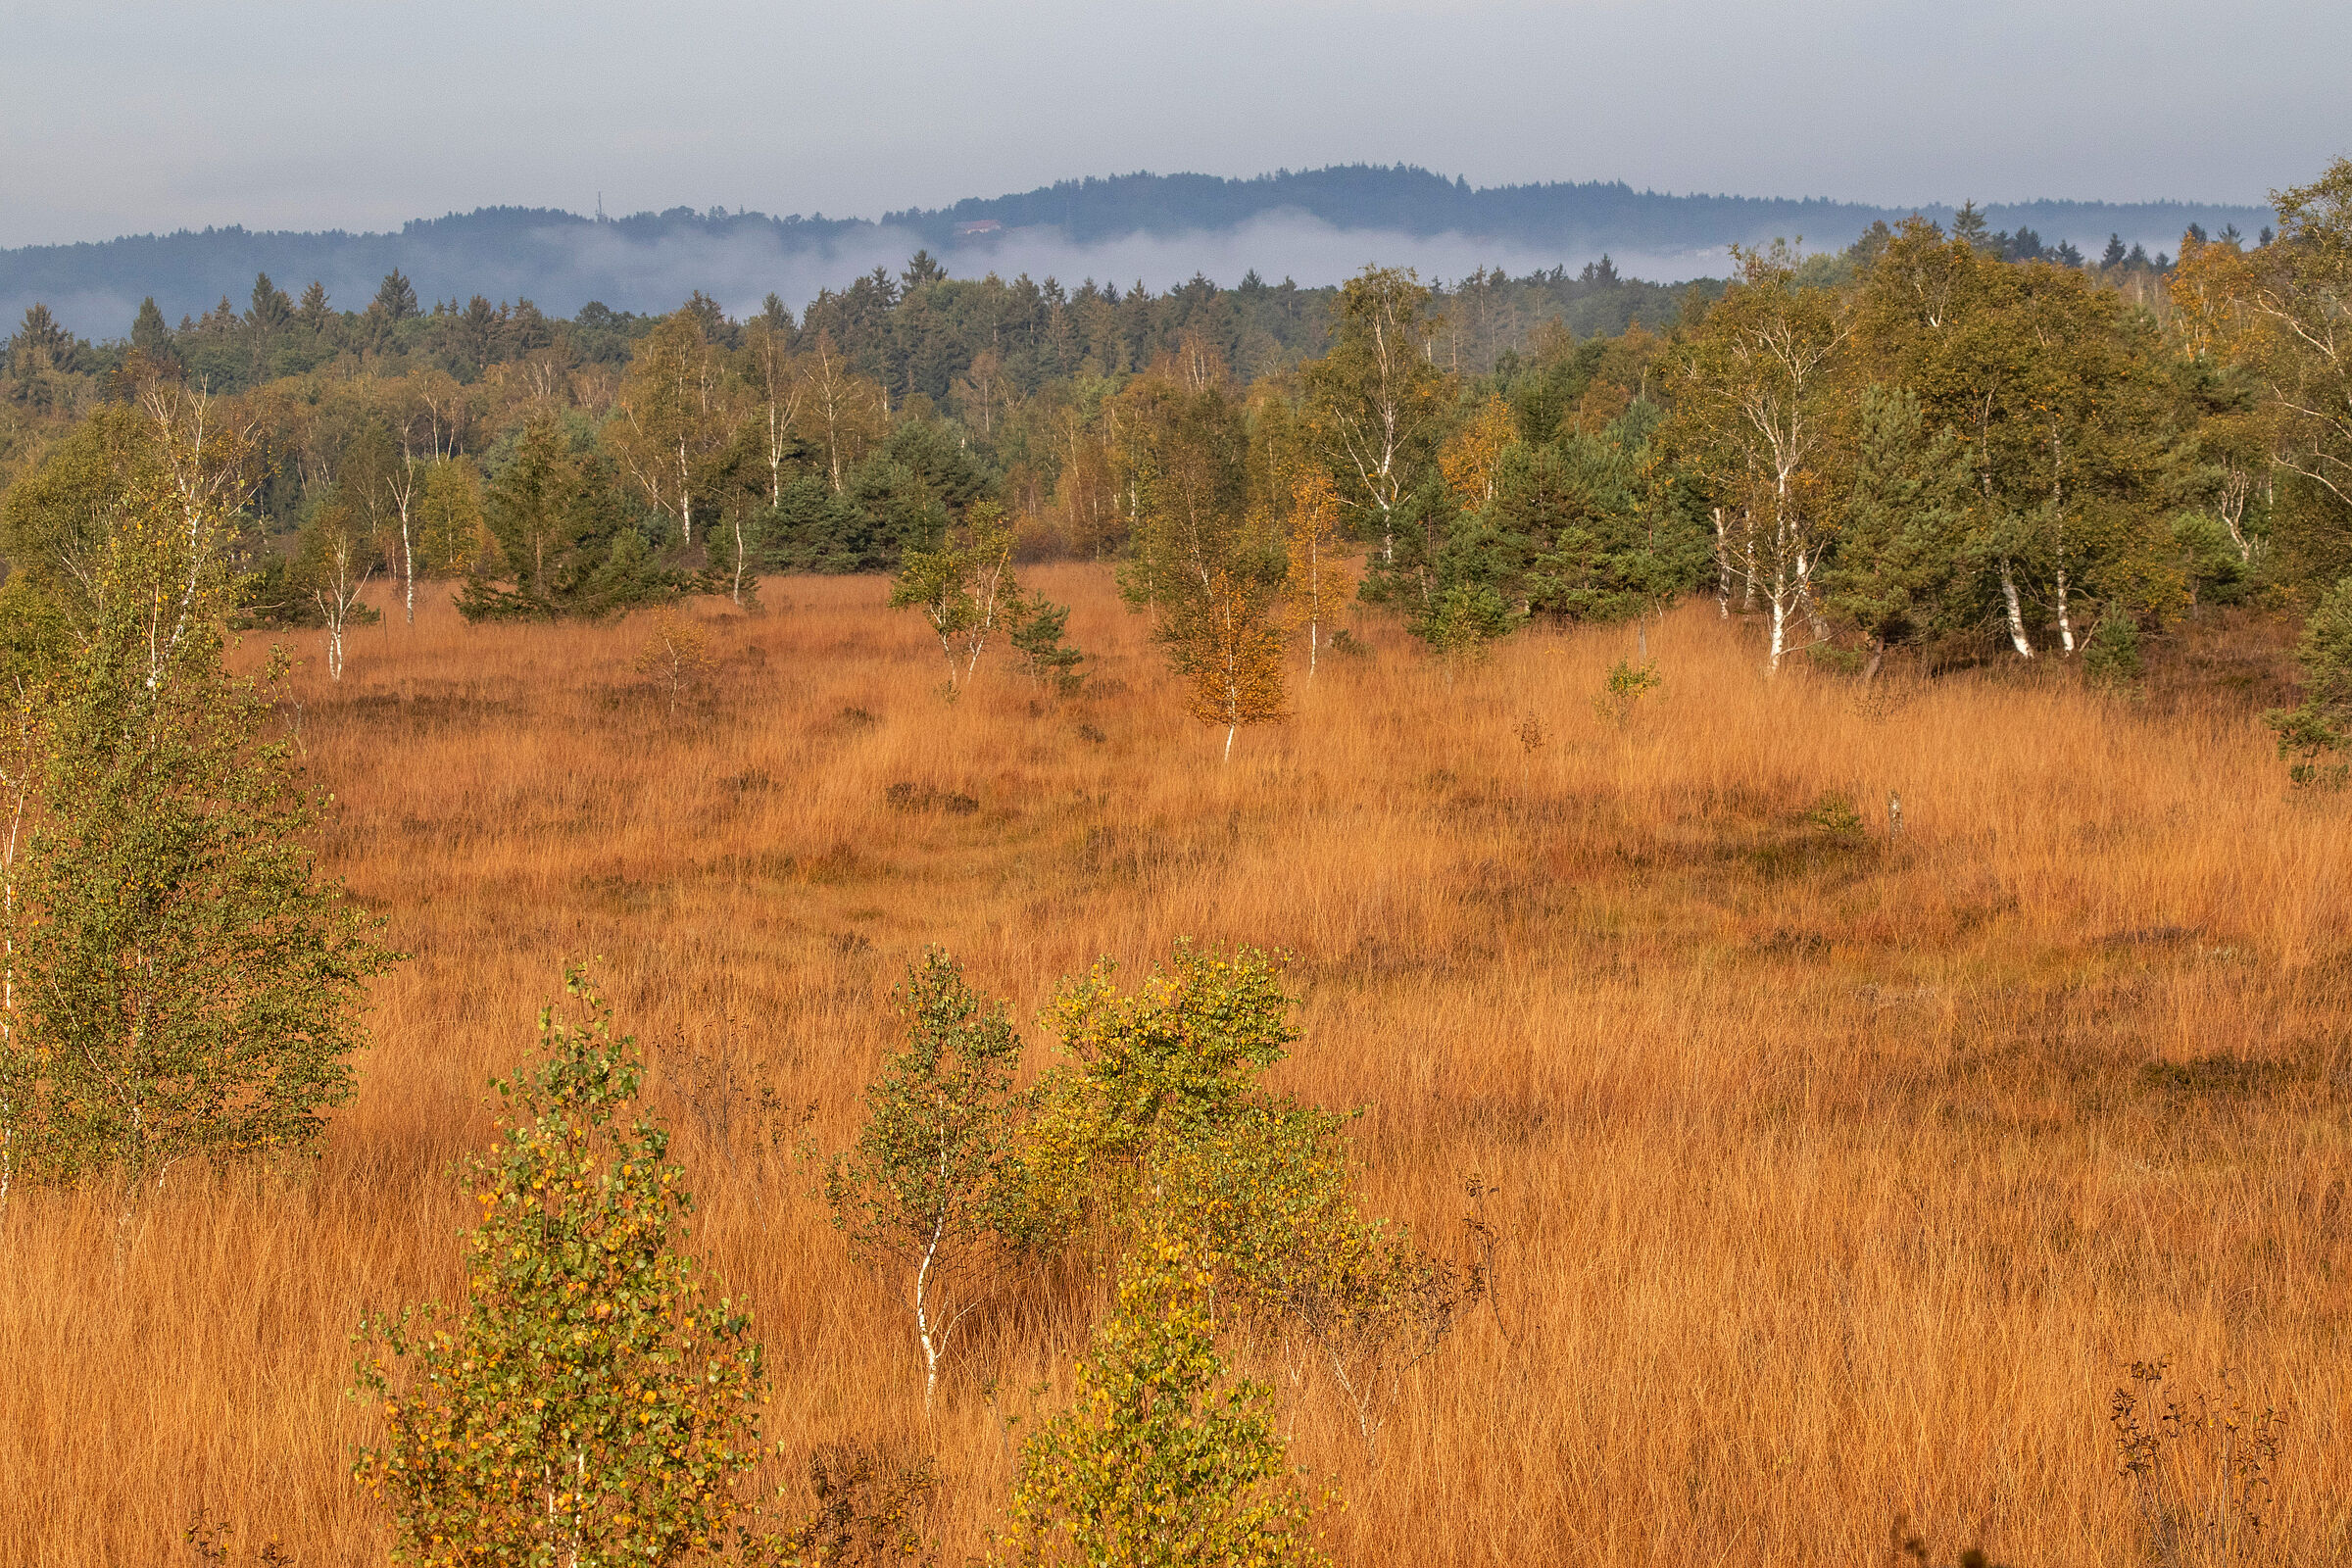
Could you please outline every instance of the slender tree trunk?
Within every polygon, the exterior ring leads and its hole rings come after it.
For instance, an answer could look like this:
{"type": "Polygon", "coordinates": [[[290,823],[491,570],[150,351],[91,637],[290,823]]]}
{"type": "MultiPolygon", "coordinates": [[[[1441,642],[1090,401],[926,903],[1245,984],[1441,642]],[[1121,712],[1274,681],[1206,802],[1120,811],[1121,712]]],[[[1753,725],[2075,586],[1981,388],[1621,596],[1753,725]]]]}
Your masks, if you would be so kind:
{"type": "Polygon", "coordinates": [[[2004,555],[1999,562],[2000,582],[2004,598],[2007,625],[2014,650],[2022,659],[2034,658],[2034,651],[2028,637],[2023,620],[2021,603],[2011,561],[2004,555]]]}
{"type": "Polygon", "coordinates": [[[1724,508],[1717,507],[1712,510],[1715,537],[1715,552],[1718,570],[1718,596],[1719,617],[1728,620],[1733,567],[1724,508]]]}
{"type": "Polygon", "coordinates": [[[2056,612],[2061,643],[2061,657],[2068,657],[2077,649],[2069,612],[2069,576],[2067,568],[2067,551],[2065,501],[2063,486],[2063,448],[2061,436],[2053,418],[2051,430],[2052,460],[2052,498],[2056,544],[2056,612]]]}

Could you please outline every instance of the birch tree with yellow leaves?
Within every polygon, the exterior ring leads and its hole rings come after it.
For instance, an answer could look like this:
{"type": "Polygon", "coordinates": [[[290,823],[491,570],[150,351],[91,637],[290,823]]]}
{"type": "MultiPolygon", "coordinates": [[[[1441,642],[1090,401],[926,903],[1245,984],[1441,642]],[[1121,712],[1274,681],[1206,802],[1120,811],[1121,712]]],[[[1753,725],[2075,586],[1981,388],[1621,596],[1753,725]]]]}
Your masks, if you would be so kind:
{"type": "Polygon", "coordinates": [[[1328,476],[1318,472],[1301,477],[1294,487],[1288,545],[1288,569],[1285,581],[1288,623],[1293,630],[1305,629],[1309,656],[1306,680],[1313,681],[1326,624],[1338,618],[1354,591],[1339,527],[1340,504],[1328,476]]]}
{"type": "Polygon", "coordinates": [[[1289,716],[1283,678],[1281,633],[1268,619],[1269,593],[1261,584],[1218,567],[1202,600],[1186,608],[1168,632],[1178,671],[1188,679],[1188,709],[1197,720],[1226,728],[1223,760],[1229,762],[1235,735],[1242,726],[1277,721],[1289,716]]]}

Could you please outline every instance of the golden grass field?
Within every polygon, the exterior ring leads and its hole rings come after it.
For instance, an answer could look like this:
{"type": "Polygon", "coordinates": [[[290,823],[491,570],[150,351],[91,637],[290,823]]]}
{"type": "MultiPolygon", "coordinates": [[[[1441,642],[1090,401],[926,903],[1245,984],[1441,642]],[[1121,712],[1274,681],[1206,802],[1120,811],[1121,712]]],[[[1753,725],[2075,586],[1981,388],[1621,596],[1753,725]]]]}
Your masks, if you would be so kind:
{"type": "Polygon", "coordinates": [[[1948,1561],[1965,1544],[2032,1568],[2152,1561],[2106,1416],[2127,1360],[2166,1355],[2197,1387],[2226,1370],[2288,1420],[2260,1540],[2284,1562],[2352,1562],[2352,801],[2289,792],[2250,701],[2210,683],[2138,705],[2087,695],[2058,668],[1859,686],[1798,671],[1768,684],[1746,633],[1695,603],[1651,631],[1665,684],[1620,732],[1591,706],[1628,628],[1521,639],[1452,683],[1379,621],[1370,659],[1329,659],[1289,724],[1245,732],[1225,766],[1097,567],[1031,570],[1098,661],[1097,694],[1046,709],[1002,665],[951,707],[938,649],[873,579],[769,581],[761,615],[703,605],[718,662],[710,698],[675,715],[630,666],[647,625],[468,628],[445,606],[357,635],[339,687],[301,633],[300,735],[333,809],[323,855],[413,957],[377,984],[360,1090],[308,1171],[174,1179],[117,1255],[110,1199],[19,1191],[0,1228],[0,1559],[64,1567],[186,1561],[178,1534],[201,1509],[308,1565],[382,1562],[386,1526],[348,1477],[367,1415],[344,1396],[360,1312],[451,1293],[469,1205],[449,1168],[488,1137],[485,1079],[522,1060],[566,957],[599,954],[704,1208],[696,1243],[756,1310],[772,1368],[767,1488],[797,1486],[811,1446],[846,1439],[940,1456],[939,1562],[983,1552],[1011,1483],[1009,1429],[1085,1346],[1082,1312],[1035,1312],[969,1342],[927,1432],[916,1350],[893,1298],[850,1265],[794,1147],[841,1148],[891,1029],[887,989],[926,942],[946,945],[1024,1017],[1100,954],[1138,972],[1181,935],[1289,949],[1305,1039],[1275,1080],[1324,1103],[1356,1105],[1368,1203],[1460,1256],[1468,1177],[1497,1186],[1495,1296],[1420,1370],[1370,1473],[1327,1387],[1282,1389],[1294,1456],[1346,1494],[1326,1537],[1345,1565],[1812,1564],[1884,1562],[1900,1514],[1948,1561]],[[1840,836],[1804,820],[1828,792],[1857,803],[1865,830],[1840,836]]]}

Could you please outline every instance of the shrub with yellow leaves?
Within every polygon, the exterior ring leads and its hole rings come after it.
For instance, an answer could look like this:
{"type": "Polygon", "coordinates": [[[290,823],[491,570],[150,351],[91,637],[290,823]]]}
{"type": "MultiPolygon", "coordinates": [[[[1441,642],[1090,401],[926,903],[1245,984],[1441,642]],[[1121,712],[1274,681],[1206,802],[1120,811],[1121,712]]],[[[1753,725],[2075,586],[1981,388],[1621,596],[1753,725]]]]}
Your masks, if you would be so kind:
{"type": "Polygon", "coordinates": [[[1023,1565],[1083,1564],[1096,1568],[1319,1568],[1329,1561],[1312,1539],[1310,1505],[1271,1422],[1269,1390],[1250,1383],[1228,1384],[1215,1345],[1208,1264],[1177,1228],[1147,1222],[1126,1255],[1116,1308],[1079,1371],[1075,1406],[1045,1424],[1024,1447],[1004,1560],[1023,1565]]]}
{"type": "Polygon", "coordinates": [[[470,1162],[483,1215],[466,1240],[466,1298],[454,1311],[431,1307],[363,1324],[356,1395],[381,1407],[381,1446],[362,1447],[354,1473],[393,1508],[395,1560],[419,1564],[650,1568],[719,1546],[738,1513],[735,1482],[754,1462],[763,1372],[748,1313],[709,1291],[683,1248],[691,1203],[658,1124],[619,1120],[637,1099],[643,1071],[630,1037],[613,1038],[611,1010],[574,968],[564,987],[583,1016],[577,1023],[541,1011],[542,1064],[495,1085],[507,1104],[495,1152],[470,1162]]]}

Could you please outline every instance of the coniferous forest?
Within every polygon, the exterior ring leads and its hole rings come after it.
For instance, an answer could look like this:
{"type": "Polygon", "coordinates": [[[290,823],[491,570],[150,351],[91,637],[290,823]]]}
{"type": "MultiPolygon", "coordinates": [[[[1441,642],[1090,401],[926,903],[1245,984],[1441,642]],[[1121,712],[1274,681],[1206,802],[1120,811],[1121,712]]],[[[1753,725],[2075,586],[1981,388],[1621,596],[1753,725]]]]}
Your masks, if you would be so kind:
{"type": "Polygon", "coordinates": [[[1740,247],[1728,278],[1662,287],[1591,267],[1436,281],[1372,265],[1337,288],[1198,279],[1169,291],[950,274],[930,254],[739,320],[699,291],[665,315],[422,297],[397,270],[365,301],[287,277],[172,322],[152,299],[103,342],[26,311],[0,380],[0,1557],[30,1562],[800,1563],[2324,1563],[2352,1550],[2352,1400],[2342,1283],[2352,1257],[2346,778],[2352,777],[2352,161],[2276,195],[2273,223],[2088,254],[1977,211],[1874,223],[1843,248],[1740,247]]]}

